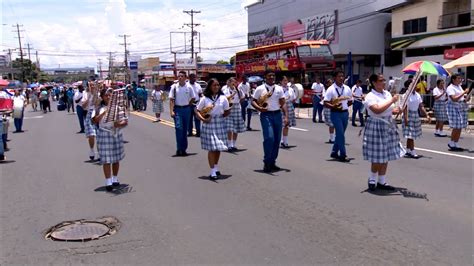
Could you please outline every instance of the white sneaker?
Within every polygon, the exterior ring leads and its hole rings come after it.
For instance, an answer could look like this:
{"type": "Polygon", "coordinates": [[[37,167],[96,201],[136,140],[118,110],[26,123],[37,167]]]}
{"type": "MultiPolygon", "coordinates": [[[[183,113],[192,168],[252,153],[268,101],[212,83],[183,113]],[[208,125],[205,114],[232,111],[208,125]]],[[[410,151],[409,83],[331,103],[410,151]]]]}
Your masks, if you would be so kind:
{"type": "Polygon", "coordinates": [[[447,137],[447,134],[442,131],[441,130],[438,134],[438,136],[443,137],[447,137]]]}

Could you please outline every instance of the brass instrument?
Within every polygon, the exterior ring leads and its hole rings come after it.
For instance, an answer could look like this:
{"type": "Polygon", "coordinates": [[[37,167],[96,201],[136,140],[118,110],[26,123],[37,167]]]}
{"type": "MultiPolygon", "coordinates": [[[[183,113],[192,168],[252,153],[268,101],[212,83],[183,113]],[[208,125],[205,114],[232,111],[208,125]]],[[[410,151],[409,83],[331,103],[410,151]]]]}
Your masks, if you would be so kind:
{"type": "Polygon", "coordinates": [[[232,107],[234,103],[232,102],[231,102],[237,93],[238,91],[238,89],[235,89],[233,93],[231,95],[227,96],[227,99],[229,103],[229,107],[232,107]]]}
{"type": "Polygon", "coordinates": [[[267,93],[261,96],[260,97],[257,102],[258,105],[264,108],[267,108],[268,104],[267,102],[270,97],[271,97],[273,93],[273,89],[271,92],[267,92],[267,93]]]}
{"type": "Polygon", "coordinates": [[[108,128],[115,134],[117,133],[117,129],[114,126],[114,122],[128,120],[128,117],[126,111],[125,89],[123,88],[121,89],[117,89],[113,90],[106,112],[104,120],[104,124],[108,124],[108,128]]]}
{"type": "Polygon", "coordinates": [[[335,109],[340,110],[342,109],[342,105],[341,101],[346,100],[348,100],[352,98],[353,97],[347,96],[342,96],[334,98],[329,102],[334,106],[335,109]]]}
{"type": "Polygon", "coordinates": [[[161,101],[164,102],[168,99],[168,93],[163,91],[161,93],[161,101]]]}
{"type": "Polygon", "coordinates": [[[210,114],[212,111],[214,107],[214,104],[211,104],[203,108],[200,112],[200,113],[203,117],[203,118],[207,119],[211,116],[210,114]]]}

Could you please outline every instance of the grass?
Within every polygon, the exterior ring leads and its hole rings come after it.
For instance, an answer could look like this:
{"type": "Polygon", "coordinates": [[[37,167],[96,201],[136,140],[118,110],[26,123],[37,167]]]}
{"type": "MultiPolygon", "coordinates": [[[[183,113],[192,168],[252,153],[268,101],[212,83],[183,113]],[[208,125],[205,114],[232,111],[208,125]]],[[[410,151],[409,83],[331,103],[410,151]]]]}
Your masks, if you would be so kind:
{"type": "Polygon", "coordinates": [[[472,110],[471,109],[468,113],[468,119],[474,119],[474,111],[472,110]]]}

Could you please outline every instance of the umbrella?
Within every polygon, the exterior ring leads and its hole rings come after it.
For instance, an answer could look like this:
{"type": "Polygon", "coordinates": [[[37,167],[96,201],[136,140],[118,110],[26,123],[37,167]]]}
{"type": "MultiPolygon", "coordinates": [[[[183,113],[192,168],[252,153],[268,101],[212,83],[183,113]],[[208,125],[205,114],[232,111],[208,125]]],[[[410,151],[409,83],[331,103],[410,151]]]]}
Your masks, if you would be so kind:
{"type": "Polygon", "coordinates": [[[444,67],[437,63],[430,61],[417,61],[410,64],[403,69],[402,72],[406,74],[417,74],[418,72],[421,74],[436,75],[445,76],[449,76],[449,73],[444,67]]]}
{"type": "Polygon", "coordinates": [[[444,65],[443,67],[447,69],[450,69],[464,67],[474,66],[474,52],[470,52],[470,53],[459,58],[444,65]]]}
{"type": "Polygon", "coordinates": [[[0,86],[8,86],[9,82],[8,80],[0,79],[0,86]]]}
{"type": "Polygon", "coordinates": [[[259,76],[252,76],[248,78],[248,82],[253,83],[257,83],[263,81],[263,78],[259,76]]]}

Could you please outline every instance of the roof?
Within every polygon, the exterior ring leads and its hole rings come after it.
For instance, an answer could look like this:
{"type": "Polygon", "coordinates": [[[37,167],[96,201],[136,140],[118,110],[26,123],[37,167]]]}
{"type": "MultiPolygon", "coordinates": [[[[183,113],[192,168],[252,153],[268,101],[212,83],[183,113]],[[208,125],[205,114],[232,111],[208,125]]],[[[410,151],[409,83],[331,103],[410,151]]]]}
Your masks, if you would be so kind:
{"type": "Polygon", "coordinates": [[[237,53],[247,52],[252,51],[264,50],[270,48],[274,49],[280,47],[285,47],[292,44],[299,45],[329,45],[329,42],[326,40],[294,40],[292,41],[291,41],[280,43],[269,45],[257,47],[238,52],[237,53]]]}

